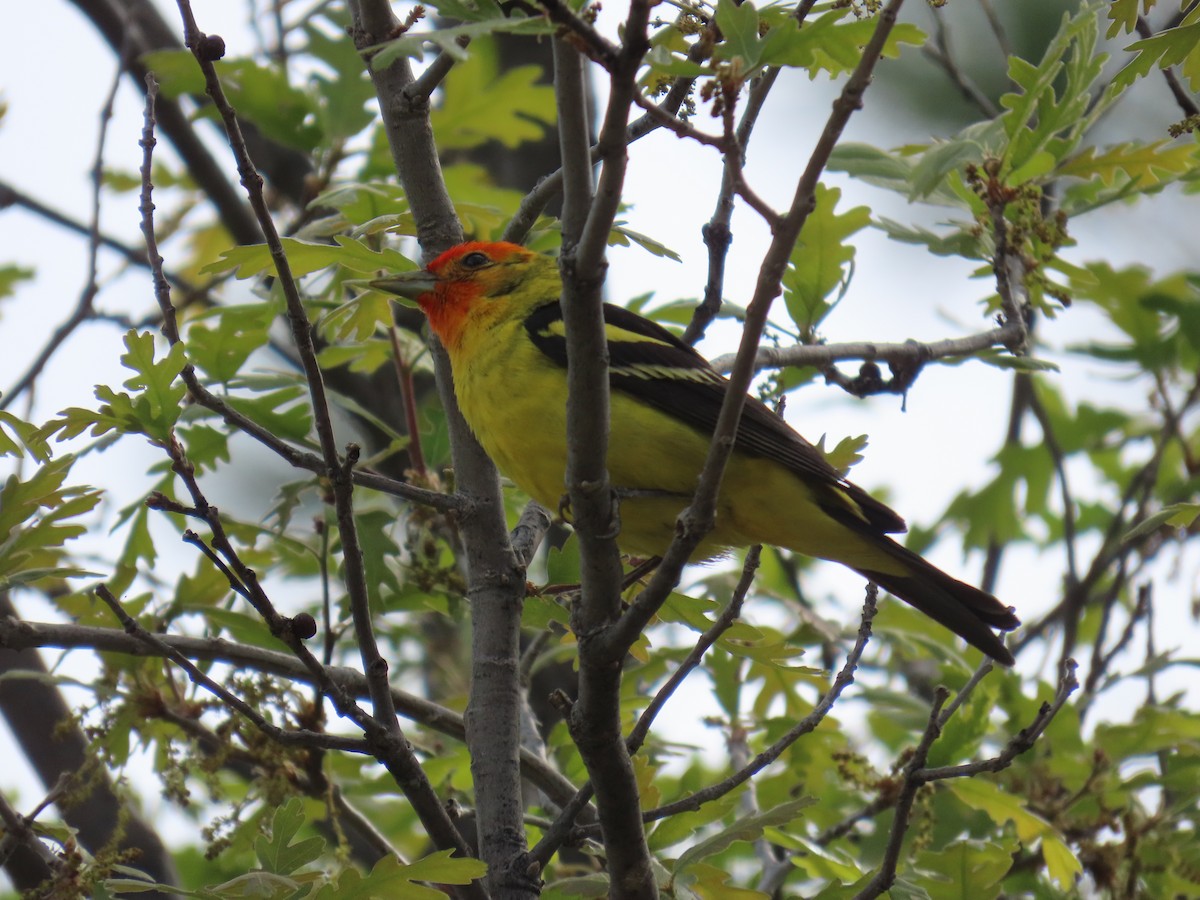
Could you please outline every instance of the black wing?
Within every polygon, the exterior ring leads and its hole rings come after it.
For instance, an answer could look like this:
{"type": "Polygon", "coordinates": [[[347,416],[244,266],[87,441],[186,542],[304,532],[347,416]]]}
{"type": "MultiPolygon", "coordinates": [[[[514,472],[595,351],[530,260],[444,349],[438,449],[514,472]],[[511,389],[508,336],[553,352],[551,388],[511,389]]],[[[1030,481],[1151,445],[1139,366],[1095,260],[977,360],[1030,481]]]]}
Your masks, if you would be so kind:
{"type": "MultiPolygon", "coordinates": [[[[625,309],[607,304],[603,307],[610,357],[610,386],[664,412],[709,436],[714,432],[728,383],[702,356],[662,326],[625,309]]],[[[814,487],[836,488],[840,498],[832,490],[827,497],[818,489],[819,504],[840,521],[846,521],[849,512],[842,498],[848,496],[859,508],[869,527],[884,533],[904,532],[906,523],[894,511],[842,477],[814,447],[760,401],[748,395],[734,442],[739,450],[783,465],[814,487]]],[[[524,323],[532,341],[550,360],[565,368],[567,363],[566,344],[560,303],[556,301],[533,310],[524,323]]]]}

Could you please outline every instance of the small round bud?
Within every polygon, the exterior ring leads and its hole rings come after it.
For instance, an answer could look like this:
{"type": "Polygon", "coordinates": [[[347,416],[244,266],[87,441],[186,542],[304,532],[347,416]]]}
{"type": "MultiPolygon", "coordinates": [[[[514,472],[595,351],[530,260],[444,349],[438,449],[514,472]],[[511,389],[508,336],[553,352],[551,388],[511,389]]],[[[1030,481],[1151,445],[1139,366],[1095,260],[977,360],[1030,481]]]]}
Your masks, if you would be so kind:
{"type": "Polygon", "coordinates": [[[292,630],[294,634],[302,640],[306,640],[315,636],[317,632],[317,624],[313,616],[307,613],[301,613],[292,618],[292,630]]]}
{"type": "Polygon", "coordinates": [[[224,57],[226,50],[225,43],[222,37],[218,35],[205,35],[199,39],[197,46],[197,54],[199,58],[205,61],[211,62],[219,60],[224,57]]]}

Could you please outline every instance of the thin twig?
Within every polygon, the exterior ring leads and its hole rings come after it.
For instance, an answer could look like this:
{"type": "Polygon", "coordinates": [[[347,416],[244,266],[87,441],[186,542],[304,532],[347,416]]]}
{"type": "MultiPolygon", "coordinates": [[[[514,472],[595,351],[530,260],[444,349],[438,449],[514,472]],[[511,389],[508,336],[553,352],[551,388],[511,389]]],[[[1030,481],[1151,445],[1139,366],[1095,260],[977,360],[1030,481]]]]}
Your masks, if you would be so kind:
{"type": "MultiPolygon", "coordinates": [[[[222,638],[160,635],[160,642],[195,660],[224,663],[238,669],[278,676],[296,682],[317,685],[334,684],[336,691],[350,697],[365,698],[369,697],[365,676],[358,670],[341,666],[317,666],[321,676],[293,654],[234,642],[222,638]]],[[[34,648],[86,649],[141,657],[162,656],[158,647],[151,647],[120,629],[57,623],[46,623],[0,617],[0,648],[16,651],[34,648]]],[[[461,741],[465,739],[465,728],[461,714],[413,694],[393,687],[394,702],[399,713],[433,731],[461,741]]],[[[531,781],[556,804],[564,805],[576,794],[576,787],[543,760],[524,752],[521,756],[522,775],[531,781]]]]}
{"type": "Polygon", "coordinates": [[[648,822],[671,816],[681,812],[697,810],[704,804],[727,794],[776,760],[799,738],[815,730],[825,718],[846,688],[853,683],[858,663],[870,639],[873,619],[876,613],[878,592],[877,585],[869,584],[864,601],[861,619],[855,643],[829,689],[820,699],[812,711],[741,769],[719,782],[679,800],[643,813],[643,820],[648,822]]]}
{"type": "Polygon", "coordinates": [[[855,895],[854,900],[868,900],[879,896],[889,889],[894,883],[902,845],[917,792],[923,784],[915,775],[924,765],[933,744],[941,732],[941,708],[948,696],[947,688],[939,686],[936,690],[925,731],[904,769],[903,781],[895,805],[895,811],[883,859],[877,872],[862,890],[855,895]]]}
{"type": "MultiPolygon", "coordinates": [[[[172,345],[180,341],[175,308],[171,300],[169,285],[158,250],[153,215],[151,164],[155,144],[155,112],[158,95],[157,83],[150,74],[147,78],[147,94],[144,126],[140,143],[143,148],[141,175],[140,225],[147,248],[147,259],[152,275],[156,300],[162,315],[161,331],[172,345]]],[[[211,393],[200,381],[192,364],[187,362],[179,376],[197,403],[219,415],[229,426],[248,435],[295,467],[323,475],[327,470],[326,462],[315,454],[295,448],[232,407],[222,399],[211,393]]],[[[356,484],[429,506],[447,512],[465,512],[468,507],[463,497],[423,489],[371,471],[355,469],[352,477],[356,484]]]]}
{"type": "Polygon", "coordinates": [[[108,127],[112,117],[116,95],[126,62],[127,49],[122,48],[116,70],[100,114],[97,144],[91,171],[91,211],[88,233],[87,275],[85,285],[71,314],[53,333],[38,355],[9,391],[0,396],[0,409],[4,408],[33,385],[55,353],[80,325],[92,317],[94,300],[99,292],[98,273],[99,249],[102,243],[100,231],[101,194],[103,183],[103,164],[108,127]]]}
{"type": "MultiPolygon", "coordinates": [[[[252,595],[273,633],[281,637],[320,680],[341,714],[350,716],[363,730],[372,753],[380,760],[407,796],[436,846],[469,856],[469,846],[442,805],[400,729],[387,678],[387,666],[375,640],[367,594],[365,572],[353,513],[351,473],[358,453],[351,447],[344,462],[339,458],[310,325],[278,233],[263,196],[262,181],[251,160],[236,114],[227,99],[212,62],[223,53],[223,42],[200,33],[189,0],[177,0],[184,27],[185,42],[199,64],[206,80],[206,89],[222,119],[255,216],[265,236],[287,306],[293,337],[306,376],[326,474],[332,483],[343,550],[344,569],[362,661],[370,690],[374,716],[367,716],[326,674],[326,670],[290,628],[290,621],[278,614],[258,585],[256,573],[244,565],[225,537],[218,513],[208,505],[179,446],[172,441],[173,469],[183,478],[198,509],[212,511],[208,519],[218,549],[252,595]]],[[[153,225],[147,188],[143,221],[153,237],[153,225]]],[[[153,97],[147,96],[147,129],[153,129],[153,97]]],[[[144,185],[150,181],[149,146],[145,153],[144,185]]],[[[164,307],[164,330],[177,327],[164,307]]],[[[152,262],[158,257],[155,249],[148,250],[152,262]]],[[[482,887],[468,889],[473,895],[482,893],[482,887]]]]}
{"type": "Polygon", "coordinates": [[[632,0],[625,22],[620,53],[605,66],[610,75],[609,98],[597,145],[603,166],[593,195],[587,169],[586,132],[579,126],[570,129],[562,149],[574,151],[574,160],[563,159],[568,179],[563,183],[574,210],[564,209],[565,230],[560,265],[563,278],[562,305],[568,356],[567,447],[566,480],[581,557],[581,595],[571,612],[571,625],[579,640],[579,696],[566,721],[596,789],[597,805],[614,900],[657,897],[656,880],[645,835],[638,816],[638,783],[622,735],[620,694],[621,672],[606,641],[592,639],[620,618],[622,572],[616,540],[616,501],[607,469],[609,426],[609,375],[602,298],[607,242],[621,201],[628,161],[626,148],[630,111],[640,90],[636,76],[649,47],[648,26],[653,0],[632,0]],[[586,209],[576,208],[590,193],[591,200],[586,209]]]}
{"type": "Polygon", "coordinates": [[[760,563],[761,545],[753,545],[747,553],[738,582],[725,608],[709,628],[704,631],[688,654],[651,700],[626,739],[630,752],[636,752],[642,745],[655,719],[666,703],[691,672],[698,666],[709,649],[738,619],[760,563]]]}
{"type": "Polygon", "coordinates": [[[941,67],[956,85],[967,100],[975,105],[980,112],[988,119],[996,118],[1000,111],[990,97],[981,90],[957,64],[950,46],[950,33],[945,21],[946,11],[942,8],[932,7],[930,11],[934,24],[934,39],[937,47],[923,46],[922,52],[941,67]]]}
{"type": "MultiPolygon", "coordinates": [[[[755,355],[753,366],[755,371],[767,368],[806,367],[825,369],[837,362],[851,360],[882,361],[907,369],[942,360],[954,362],[989,347],[1005,347],[1020,337],[1024,330],[1021,325],[1006,322],[1003,326],[968,336],[929,342],[907,341],[900,343],[873,342],[867,341],[824,344],[802,344],[785,347],[759,347],[755,355]]],[[[736,354],[725,354],[710,361],[718,371],[729,372],[736,359],[736,354]]]]}
{"type": "Polygon", "coordinates": [[[413,81],[405,90],[405,94],[411,102],[428,101],[441,82],[447,77],[457,61],[450,53],[443,49],[422,74],[413,81]]]}
{"type": "Polygon", "coordinates": [[[227,706],[241,714],[257,728],[277,743],[285,745],[367,754],[371,752],[365,740],[311,731],[306,729],[285,730],[269,722],[252,706],[207,675],[182,654],[137,623],[103,583],[96,587],[95,592],[117,617],[126,632],[154,649],[157,654],[169,659],[185,671],[191,681],[213,694],[227,706]]]}
{"type": "Polygon", "coordinates": [[[11,855],[21,846],[26,847],[41,866],[44,877],[48,878],[63,867],[62,861],[45,845],[31,826],[36,819],[36,814],[23,816],[12,807],[4,795],[0,793],[0,823],[3,823],[3,836],[0,840],[0,866],[7,868],[11,855]]]}
{"type": "Polygon", "coordinates": [[[921,784],[952,778],[970,777],[978,774],[999,772],[1011,765],[1016,757],[1030,750],[1079,685],[1076,675],[1077,664],[1069,658],[1064,664],[1055,696],[1051,702],[1043,703],[1033,721],[1010,739],[1000,753],[990,758],[960,765],[931,768],[921,768],[915,771],[915,776],[921,784]]]}
{"type": "Polygon", "coordinates": [[[879,15],[877,25],[858,65],[842,89],[805,169],[796,186],[791,207],[775,229],[773,238],[761,265],[754,295],[749,305],[740,346],[707,457],[692,503],[677,519],[677,535],[647,588],[635,599],[617,627],[610,629],[605,639],[610,643],[609,656],[616,660],[630,647],[677,583],[684,566],[714,522],[716,502],[724,470],[733,449],[734,439],[753,373],[756,354],[773,299],[780,294],[783,275],[798,236],[815,203],[815,193],[819,179],[852,113],[862,106],[862,99],[903,0],[891,0],[879,15]]]}
{"type": "Polygon", "coordinates": [[[563,26],[584,53],[611,73],[618,62],[620,56],[628,45],[618,48],[601,35],[593,26],[579,17],[573,9],[561,0],[538,0],[539,4],[544,8],[549,19],[557,25],[563,26]]]}
{"type": "MultiPolygon", "coordinates": [[[[713,214],[702,230],[702,236],[708,251],[708,273],[702,301],[696,308],[682,338],[686,343],[695,344],[704,334],[708,326],[719,313],[722,302],[725,266],[729,247],[732,241],[731,224],[734,205],[735,183],[727,159],[723,161],[722,180],[713,214]]],[[[736,132],[736,149],[740,150],[739,165],[744,165],[747,148],[752,132],[767,96],[778,78],[780,68],[772,67],[759,78],[752,86],[736,132]]]]}
{"type": "MultiPolygon", "coordinates": [[[[524,240],[549,202],[562,190],[564,173],[561,168],[539,180],[521,201],[517,212],[506,227],[502,239],[519,243],[524,240]]],[[[675,116],[696,80],[690,77],[681,77],[676,79],[659,109],[670,116],[675,116]]],[[[660,127],[659,117],[647,113],[630,123],[626,131],[626,145],[631,144],[651,133],[660,127]]],[[[688,55],[689,61],[698,62],[711,52],[711,37],[693,45],[688,55]]],[[[590,150],[590,158],[593,164],[599,160],[599,146],[594,144],[590,150]]]]}
{"type": "MultiPolygon", "coordinates": [[[[626,738],[626,745],[630,753],[636,753],[643,743],[655,719],[666,703],[686,678],[699,664],[708,650],[734,623],[738,618],[758,567],[761,547],[756,545],[748,551],[739,580],[726,607],[712,624],[698,639],[692,649],[656,694],[626,738]]],[[[553,823],[544,830],[541,840],[530,850],[529,857],[532,862],[543,868],[563,844],[570,840],[576,829],[576,819],[595,792],[589,780],[560,812],[553,823]]]]}
{"type": "Polygon", "coordinates": [[[412,374],[413,370],[405,358],[399,338],[399,329],[393,325],[388,331],[392,347],[392,358],[404,412],[408,441],[407,451],[411,467],[423,480],[427,478],[427,469],[422,450],[420,431],[416,406],[417,400],[412,374]]]}
{"type": "Polygon", "coordinates": [[[279,235],[263,193],[263,181],[250,157],[237,115],[227,99],[213,62],[220,54],[212,52],[210,39],[199,30],[188,0],[177,0],[184,25],[185,45],[192,51],[205,77],[206,91],[222,119],[250,205],[263,232],[285,301],[294,344],[308,385],[313,419],[325,467],[325,474],[331,481],[343,551],[343,571],[364,670],[375,685],[374,713],[381,725],[395,738],[399,738],[399,725],[391,708],[387,679],[387,664],[378,647],[373,628],[363,560],[353,511],[351,475],[357,455],[352,449],[344,461],[339,454],[322,375],[317,359],[312,329],[279,235]]]}

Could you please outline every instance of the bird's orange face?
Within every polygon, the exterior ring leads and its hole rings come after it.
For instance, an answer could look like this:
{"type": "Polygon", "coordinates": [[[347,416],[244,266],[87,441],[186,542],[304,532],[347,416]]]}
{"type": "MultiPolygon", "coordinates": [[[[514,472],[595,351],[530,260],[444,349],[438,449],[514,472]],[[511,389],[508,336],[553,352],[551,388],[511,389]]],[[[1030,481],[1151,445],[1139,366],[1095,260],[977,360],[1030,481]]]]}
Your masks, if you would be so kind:
{"type": "Polygon", "coordinates": [[[374,285],[382,290],[415,299],[427,316],[433,331],[448,349],[457,346],[466,325],[490,321],[501,313],[501,309],[489,309],[486,300],[502,301],[520,288],[527,276],[532,262],[539,259],[539,255],[515,244],[503,242],[468,242],[451,248],[437,257],[423,270],[376,281],[374,285]]]}

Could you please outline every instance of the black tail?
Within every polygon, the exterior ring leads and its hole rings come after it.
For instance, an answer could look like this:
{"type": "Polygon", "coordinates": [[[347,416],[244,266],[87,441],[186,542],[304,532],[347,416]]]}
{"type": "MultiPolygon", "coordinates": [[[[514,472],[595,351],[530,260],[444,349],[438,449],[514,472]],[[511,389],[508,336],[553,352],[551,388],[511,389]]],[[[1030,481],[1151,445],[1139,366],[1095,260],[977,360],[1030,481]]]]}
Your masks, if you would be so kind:
{"type": "Polygon", "coordinates": [[[1015,659],[992,629],[1008,631],[1020,626],[1020,622],[1012,608],[1004,605],[996,597],[950,576],[899,544],[885,538],[877,545],[908,569],[908,574],[898,576],[859,568],[860,573],[958,635],[993,659],[1007,666],[1013,665],[1015,659]]]}

